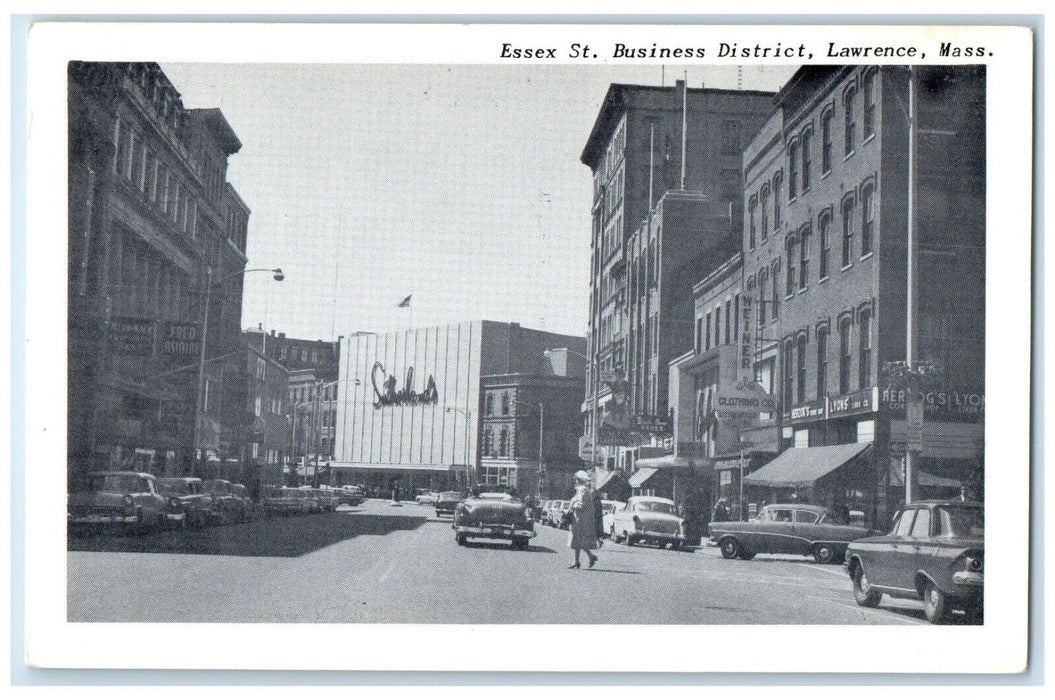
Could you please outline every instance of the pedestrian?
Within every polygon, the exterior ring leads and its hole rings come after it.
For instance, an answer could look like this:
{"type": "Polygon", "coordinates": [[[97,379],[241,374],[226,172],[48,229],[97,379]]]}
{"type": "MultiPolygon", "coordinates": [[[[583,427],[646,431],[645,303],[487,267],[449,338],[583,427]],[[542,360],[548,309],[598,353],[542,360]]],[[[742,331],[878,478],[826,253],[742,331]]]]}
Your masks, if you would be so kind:
{"type": "Polygon", "coordinates": [[[590,485],[590,478],[587,472],[581,470],[575,473],[576,484],[575,494],[571,500],[571,511],[574,516],[570,529],[568,545],[574,552],[574,562],[569,568],[576,569],[580,568],[580,551],[584,549],[589,559],[588,566],[592,568],[599,558],[590,551],[597,547],[597,532],[595,528],[593,490],[590,485]]]}

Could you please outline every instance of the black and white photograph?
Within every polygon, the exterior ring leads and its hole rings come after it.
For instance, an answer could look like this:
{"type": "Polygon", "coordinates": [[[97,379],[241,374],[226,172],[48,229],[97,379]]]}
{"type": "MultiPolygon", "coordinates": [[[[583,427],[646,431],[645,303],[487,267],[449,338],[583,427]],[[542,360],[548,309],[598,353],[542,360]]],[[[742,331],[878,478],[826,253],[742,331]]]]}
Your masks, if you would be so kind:
{"type": "Polygon", "coordinates": [[[805,27],[423,26],[228,29],[235,51],[194,53],[143,28],[101,25],[70,47],[71,26],[45,36],[49,153],[30,152],[30,167],[64,166],[30,175],[30,238],[52,270],[27,265],[29,316],[38,305],[47,351],[27,351],[27,369],[50,361],[48,385],[33,403],[50,466],[27,480],[27,538],[39,521],[58,581],[27,593],[27,603],[52,602],[33,653],[47,667],[76,657],[87,667],[138,667],[175,645],[193,667],[268,664],[267,640],[354,630],[360,646],[405,650],[390,667],[365,648],[349,659],[300,649],[287,659],[296,667],[599,670],[1013,671],[1024,663],[1029,496],[1030,61],[1030,32],[1010,27],[805,27]],[[234,639],[250,639],[231,658],[201,655],[234,639]],[[977,666],[977,638],[1003,646],[977,666]],[[407,58],[394,59],[391,37],[406,37],[407,58]],[[337,36],[364,41],[328,51],[337,36]],[[814,658],[799,633],[821,640],[814,658]],[[427,649],[459,660],[441,667],[427,649]],[[64,295],[55,268],[66,260],[64,295]],[[590,652],[567,652],[586,636],[590,652]]]}

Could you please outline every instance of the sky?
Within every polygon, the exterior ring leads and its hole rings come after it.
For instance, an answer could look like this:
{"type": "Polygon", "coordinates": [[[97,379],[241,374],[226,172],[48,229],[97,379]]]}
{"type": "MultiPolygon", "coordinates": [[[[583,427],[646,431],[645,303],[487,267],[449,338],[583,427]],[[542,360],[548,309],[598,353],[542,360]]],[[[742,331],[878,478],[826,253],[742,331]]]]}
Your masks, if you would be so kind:
{"type": "Polygon", "coordinates": [[[228,178],[250,209],[247,268],[283,268],[286,280],[276,283],[269,274],[247,274],[242,327],[265,326],[293,337],[330,340],[360,330],[378,332],[480,319],[509,322],[552,332],[584,335],[587,328],[589,277],[591,173],[579,159],[610,82],[659,85],[687,76],[689,86],[778,90],[796,68],[784,66],[727,67],[662,66],[523,66],[287,64],[162,64],[187,108],[220,107],[244,146],[230,159],[228,178]],[[397,305],[412,294],[409,310],[397,305]]]}

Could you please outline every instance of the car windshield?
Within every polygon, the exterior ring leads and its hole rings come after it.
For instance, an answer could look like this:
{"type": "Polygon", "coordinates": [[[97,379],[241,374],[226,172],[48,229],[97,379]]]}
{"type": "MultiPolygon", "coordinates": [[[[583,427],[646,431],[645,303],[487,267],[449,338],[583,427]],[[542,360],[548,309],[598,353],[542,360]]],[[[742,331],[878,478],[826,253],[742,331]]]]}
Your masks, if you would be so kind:
{"type": "Polygon", "coordinates": [[[984,537],[984,508],[947,505],[938,508],[938,536],[984,537]]]}
{"type": "Polygon", "coordinates": [[[110,474],[93,477],[90,482],[90,490],[94,491],[123,493],[146,492],[150,491],[147,481],[141,477],[134,475],[130,475],[110,474]]]}
{"type": "Polygon", "coordinates": [[[439,495],[440,500],[461,500],[461,492],[449,491],[451,492],[444,492],[439,495]]]}
{"type": "Polygon", "coordinates": [[[212,494],[225,494],[229,492],[228,484],[221,481],[208,481],[204,483],[205,492],[212,494]]]}
{"type": "Polygon", "coordinates": [[[676,514],[673,504],[661,502],[655,502],[646,501],[640,502],[636,505],[636,510],[642,512],[651,512],[664,513],[673,515],[676,514]]]}
{"type": "Polygon", "coordinates": [[[187,495],[195,493],[191,486],[190,482],[186,482],[181,480],[169,480],[165,479],[158,482],[161,491],[167,494],[172,494],[187,495]]]}

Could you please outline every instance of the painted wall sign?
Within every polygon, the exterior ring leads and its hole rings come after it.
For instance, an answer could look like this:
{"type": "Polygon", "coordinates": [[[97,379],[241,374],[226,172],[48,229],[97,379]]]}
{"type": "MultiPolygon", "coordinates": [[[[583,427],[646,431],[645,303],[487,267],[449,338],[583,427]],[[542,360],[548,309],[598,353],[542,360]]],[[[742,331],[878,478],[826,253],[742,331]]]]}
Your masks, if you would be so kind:
{"type": "Polygon", "coordinates": [[[776,397],[767,393],[755,382],[746,379],[742,379],[731,385],[719,385],[716,390],[715,410],[720,414],[747,413],[753,414],[774,412],[776,408],[776,397]]]}
{"type": "Polygon", "coordinates": [[[385,369],[381,361],[376,361],[373,367],[371,378],[375,395],[374,408],[380,408],[387,406],[429,404],[439,403],[438,392],[433,375],[429,376],[422,391],[418,392],[413,389],[414,370],[413,366],[407,368],[403,387],[397,391],[396,386],[397,381],[394,375],[389,375],[385,379],[385,369]]]}
{"type": "Polygon", "coordinates": [[[116,354],[123,355],[149,356],[153,354],[156,329],[155,320],[129,317],[116,317],[110,320],[108,331],[108,341],[110,349],[116,354]]]}
{"type": "Polygon", "coordinates": [[[162,352],[167,355],[186,357],[197,357],[200,353],[198,327],[197,323],[166,322],[163,327],[162,352]]]}

